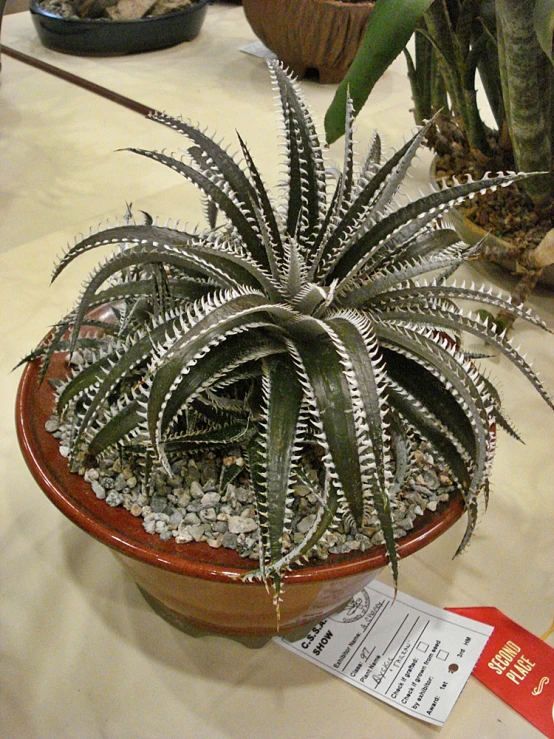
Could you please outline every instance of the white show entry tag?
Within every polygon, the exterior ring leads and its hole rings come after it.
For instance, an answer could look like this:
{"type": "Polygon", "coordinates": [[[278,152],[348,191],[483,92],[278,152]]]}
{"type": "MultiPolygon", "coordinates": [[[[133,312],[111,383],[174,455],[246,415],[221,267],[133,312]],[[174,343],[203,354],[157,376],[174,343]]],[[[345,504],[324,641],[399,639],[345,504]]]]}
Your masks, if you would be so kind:
{"type": "Polygon", "coordinates": [[[261,41],[254,41],[243,46],[239,48],[239,51],[243,52],[256,57],[268,59],[277,59],[277,55],[266,47],[261,41]]]}
{"type": "Polygon", "coordinates": [[[277,636],[278,643],[371,695],[408,714],[438,726],[443,725],[465,685],[494,627],[434,607],[400,592],[394,597],[394,589],[374,580],[350,601],[344,610],[329,617],[313,628],[303,639],[292,642],[277,636]]]}

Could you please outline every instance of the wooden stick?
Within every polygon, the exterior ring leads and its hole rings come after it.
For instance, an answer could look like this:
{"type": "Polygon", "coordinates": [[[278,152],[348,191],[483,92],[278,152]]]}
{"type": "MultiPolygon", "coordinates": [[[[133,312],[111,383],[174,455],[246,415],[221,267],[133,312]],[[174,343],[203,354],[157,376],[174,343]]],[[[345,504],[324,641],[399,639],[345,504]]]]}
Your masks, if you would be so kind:
{"type": "Polygon", "coordinates": [[[83,88],[142,115],[147,116],[156,110],[152,108],[78,76],[19,51],[5,45],[0,45],[1,52],[23,63],[27,64],[47,73],[51,74],[79,87],[83,88]]]}

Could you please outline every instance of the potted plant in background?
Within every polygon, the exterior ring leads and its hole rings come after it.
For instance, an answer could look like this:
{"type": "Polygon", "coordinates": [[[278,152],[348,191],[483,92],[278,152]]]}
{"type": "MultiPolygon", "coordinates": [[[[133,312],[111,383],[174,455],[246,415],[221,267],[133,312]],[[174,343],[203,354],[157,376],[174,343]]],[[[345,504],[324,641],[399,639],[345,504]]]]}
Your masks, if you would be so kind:
{"type": "MultiPolygon", "coordinates": [[[[416,122],[421,123],[439,111],[427,141],[438,154],[437,175],[454,177],[467,173],[479,178],[485,171],[511,171],[546,172],[544,176],[529,179],[510,191],[482,195],[461,209],[477,226],[477,231],[454,211],[451,216],[465,238],[476,240],[491,234],[483,243],[482,256],[505,266],[520,277],[512,297],[519,302],[524,301],[540,278],[552,283],[554,255],[554,234],[550,234],[554,200],[554,187],[552,150],[554,75],[550,59],[554,10],[553,0],[537,0],[523,3],[510,0],[466,0],[462,3],[445,0],[378,0],[359,53],[327,113],[326,126],[328,141],[334,141],[341,133],[347,87],[352,95],[356,112],[360,110],[375,83],[402,49],[406,54],[416,122]],[[497,128],[493,130],[483,122],[476,90],[476,74],[480,76],[497,128]],[[405,47],[415,29],[413,54],[405,47]]],[[[502,328],[510,324],[511,316],[501,314],[499,324],[502,328]]]]}
{"type": "Polygon", "coordinates": [[[51,49],[72,54],[91,55],[103,55],[135,53],[165,48],[196,38],[202,28],[209,0],[30,0],[31,17],[42,44],[51,49]]]}
{"type": "Polygon", "coordinates": [[[150,603],[171,622],[263,638],[315,623],[347,602],[371,577],[372,569],[389,564],[396,582],[400,558],[425,545],[467,511],[468,523],[459,551],[465,547],[474,529],[480,500],[486,500],[497,427],[511,429],[485,371],[463,350],[462,333],[482,338],[512,360],[550,405],[550,398],[526,360],[485,321],[454,306],[455,299],[508,310],[540,327],[542,320],[489,290],[453,284],[449,277],[474,251],[439,221],[446,208],[478,192],[523,180],[525,175],[503,175],[440,190],[397,209],[394,201],[413,158],[432,123],[421,129],[390,159],[383,162],[377,134],[363,163],[354,159],[351,104],[347,109],[344,167],[337,180],[327,170],[316,129],[299,91],[278,63],[269,65],[281,103],[288,166],[283,198],[274,203],[244,141],[239,137],[244,167],[196,127],[162,114],[152,116],[190,138],[189,163],[159,152],[130,150],[166,165],[196,185],[206,195],[210,229],[190,232],[157,223],[148,215],[91,235],[72,246],[55,269],[55,278],[82,253],[111,244],[116,248],[85,281],[78,303],[30,357],[19,389],[17,417],[20,442],[29,467],[52,501],[78,525],[117,551],[150,603]],[[235,549],[255,537],[241,557],[235,549]]]}
{"type": "Polygon", "coordinates": [[[356,53],[375,2],[368,0],[243,0],[244,12],[254,32],[269,49],[274,52],[287,68],[299,77],[303,77],[309,72],[316,72],[320,83],[335,83],[342,80],[356,53]]]}

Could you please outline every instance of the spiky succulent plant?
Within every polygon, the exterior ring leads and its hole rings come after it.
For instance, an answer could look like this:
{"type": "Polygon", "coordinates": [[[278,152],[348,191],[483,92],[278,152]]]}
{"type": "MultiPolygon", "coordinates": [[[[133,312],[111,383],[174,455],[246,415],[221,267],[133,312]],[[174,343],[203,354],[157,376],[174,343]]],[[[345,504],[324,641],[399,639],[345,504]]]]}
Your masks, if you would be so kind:
{"type": "Polygon", "coordinates": [[[397,564],[391,509],[408,473],[418,439],[426,440],[447,465],[465,500],[469,525],[459,549],[464,548],[475,526],[479,497],[486,499],[497,425],[509,428],[493,385],[462,349],[460,335],[470,333],[502,351],[525,375],[549,404],[550,398],[526,360],[477,315],[462,313],[454,300],[505,309],[544,328],[540,319],[508,302],[488,288],[451,284],[450,275],[474,251],[440,220],[450,206],[477,192],[510,184],[524,175],[501,175],[435,192],[400,207],[395,198],[426,129],[419,130],[396,154],[382,163],[380,138],[375,135],[364,162],[354,162],[351,109],[349,105],[343,171],[338,177],[327,169],[314,123],[299,90],[277,63],[269,66],[281,106],[287,168],[282,200],[274,201],[240,136],[241,161],[196,127],[159,113],[152,117],[190,138],[189,162],[151,151],[130,150],[164,164],[195,184],[207,198],[210,230],[189,233],[151,220],[108,228],[75,244],[59,262],[54,278],[78,255],[105,244],[119,245],[86,281],[74,311],[60,322],[43,352],[46,366],[53,352],[87,346],[92,353],[58,393],[57,412],[73,420],[72,457],[99,456],[116,446],[142,456],[146,473],[153,463],[168,466],[184,449],[240,445],[246,458],[260,525],[258,577],[275,582],[341,518],[350,520],[362,533],[368,520],[377,517],[395,579],[397,564]],[[282,539],[288,528],[293,485],[301,478],[302,456],[310,447],[318,449],[324,483],[314,522],[301,541],[285,552],[282,539]],[[215,228],[216,211],[226,219],[222,228],[215,228]]]}

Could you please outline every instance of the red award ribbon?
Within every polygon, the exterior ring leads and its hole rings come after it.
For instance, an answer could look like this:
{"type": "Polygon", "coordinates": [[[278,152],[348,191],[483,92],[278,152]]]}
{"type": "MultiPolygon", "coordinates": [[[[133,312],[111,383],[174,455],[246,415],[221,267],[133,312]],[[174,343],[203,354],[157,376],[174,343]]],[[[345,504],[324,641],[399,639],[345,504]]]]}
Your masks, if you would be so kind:
{"type": "Polygon", "coordinates": [[[554,739],[554,649],[510,619],[495,607],[471,607],[469,608],[450,608],[445,610],[494,626],[494,630],[471,674],[479,680],[550,739],[554,739]]]}

